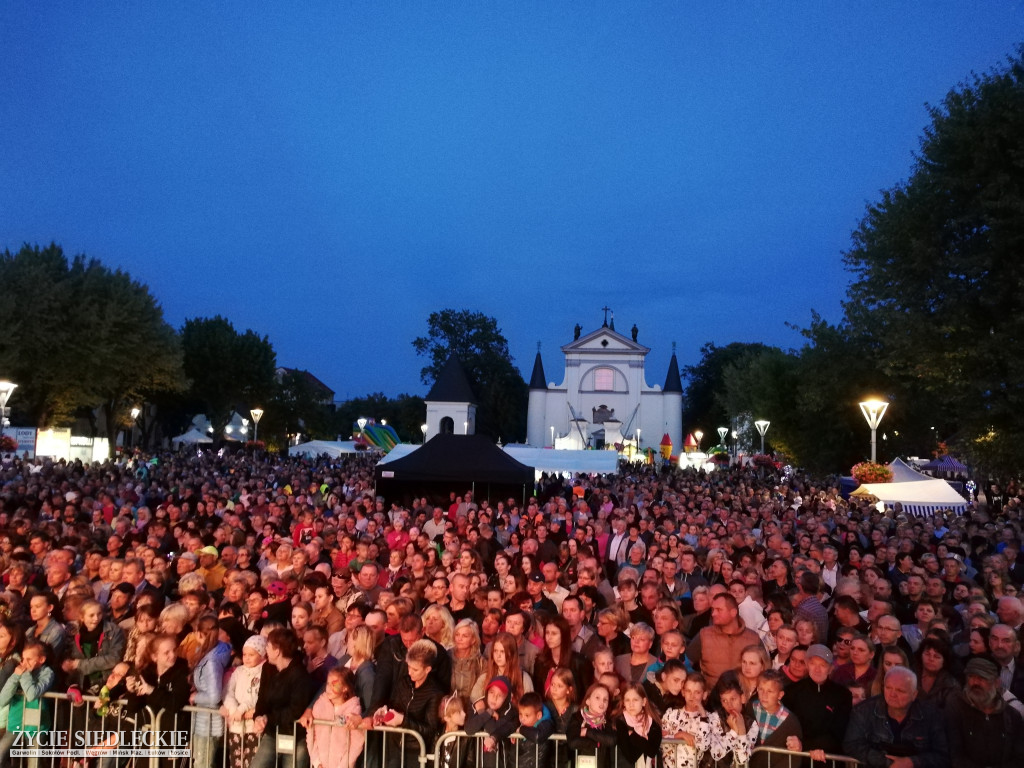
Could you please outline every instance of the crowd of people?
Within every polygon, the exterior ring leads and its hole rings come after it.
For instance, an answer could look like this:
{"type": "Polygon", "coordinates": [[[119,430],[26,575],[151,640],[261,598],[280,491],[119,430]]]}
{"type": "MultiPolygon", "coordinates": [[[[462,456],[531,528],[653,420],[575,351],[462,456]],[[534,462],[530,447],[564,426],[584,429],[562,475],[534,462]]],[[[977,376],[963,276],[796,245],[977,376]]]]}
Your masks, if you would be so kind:
{"type": "MultiPolygon", "coordinates": [[[[78,711],[140,723],[146,711],[162,711],[160,729],[189,728],[194,768],[270,768],[288,750],[300,768],[396,768],[420,754],[414,731],[448,768],[561,767],[581,756],[602,768],[618,764],[694,768],[717,764],[768,765],[764,747],[807,753],[816,762],[840,754],[879,768],[1024,765],[1024,668],[1019,635],[1024,618],[1020,499],[1014,484],[960,516],[947,512],[919,519],[838,494],[836,483],[742,468],[705,473],[627,464],[614,476],[542,479],[526,498],[478,499],[461,488],[445,499],[385,500],[374,495],[372,459],[316,460],[212,453],[137,457],[100,465],[16,460],[0,465],[0,768],[5,767],[17,731],[65,727],[48,716],[48,690],[88,701],[78,711]]],[[[117,761],[97,754],[103,768],[117,761]]]]}

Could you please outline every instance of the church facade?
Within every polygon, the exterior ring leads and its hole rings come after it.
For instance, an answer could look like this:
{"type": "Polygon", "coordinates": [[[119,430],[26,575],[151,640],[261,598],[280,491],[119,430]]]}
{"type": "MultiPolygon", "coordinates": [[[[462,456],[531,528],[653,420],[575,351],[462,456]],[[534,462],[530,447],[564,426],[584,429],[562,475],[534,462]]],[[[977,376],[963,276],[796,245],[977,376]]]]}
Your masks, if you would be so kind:
{"type": "Polygon", "coordinates": [[[677,360],[674,350],[663,386],[646,384],[644,359],[650,350],[637,342],[637,330],[634,325],[630,338],[616,332],[613,322],[585,335],[577,325],[574,341],[561,347],[565,371],[561,385],[546,381],[541,355],[538,349],[530,382],[527,441],[531,446],[564,449],[602,448],[639,440],[640,447],[657,449],[665,434],[669,435],[675,453],[682,450],[682,389],[677,360]]]}

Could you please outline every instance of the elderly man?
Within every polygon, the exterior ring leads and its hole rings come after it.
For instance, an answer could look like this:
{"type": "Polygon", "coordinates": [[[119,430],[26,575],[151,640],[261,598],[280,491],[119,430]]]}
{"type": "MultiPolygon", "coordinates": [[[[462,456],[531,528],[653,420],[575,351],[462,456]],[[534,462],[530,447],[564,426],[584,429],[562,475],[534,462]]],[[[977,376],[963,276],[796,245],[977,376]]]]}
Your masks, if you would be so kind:
{"type": "Polygon", "coordinates": [[[897,666],[891,668],[885,677],[882,695],[870,698],[854,708],[844,740],[843,753],[856,759],[870,768],[944,768],[950,765],[946,731],[941,714],[930,703],[917,701],[918,677],[908,668],[897,666]]]}
{"type": "Polygon", "coordinates": [[[989,646],[992,657],[999,666],[1000,670],[1000,679],[1004,689],[1008,690],[1019,699],[1024,699],[1024,669],[1018,660],[1021,650],[1018,634],[1013,628],[1005,624],[996,624],[991,628],[989,636],[989,646]]]}
{"type": "Polygon", "coordinates": [[[711,605],[711,624],[700,631],[687,648],[686,656],[695,668],[699,668],[707,681],[709,689],[714,687],[723,672],[739,667],[743,649],[750,645],[757,645],[761,642],[757,632],[747,628],[739,617],[738,606],[734,597],[726,591],[714,596],[711,605]]]}
{"type": "Polygon", "coordinates": [[[1024,717],[1005,702],[997,664],[987,659],[977,656],[968,662],[965,669],[966,683],[962,697],[955,697],[948,705],[945,713],[950,753],[953,765],[972,768],[985,766],[1013,768],[1024,764],[1024,717]]]}

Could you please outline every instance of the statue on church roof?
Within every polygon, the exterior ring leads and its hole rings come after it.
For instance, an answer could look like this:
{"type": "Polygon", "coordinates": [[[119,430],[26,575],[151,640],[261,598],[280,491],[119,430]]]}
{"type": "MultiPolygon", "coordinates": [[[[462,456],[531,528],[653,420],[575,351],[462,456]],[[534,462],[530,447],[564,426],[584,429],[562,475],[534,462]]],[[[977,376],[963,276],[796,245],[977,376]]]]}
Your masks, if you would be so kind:
{"type": "Polygon", "coordinates": [[[632,339],[635,343],[636,342],[638,337],[638,328],[636,324],[634,324],[631,330],[632,339]]]}
{"type": "Polygon", "coordinates": [[[582,329],[581,325],[577,323],[574,328],[574,341],[578,340],[580,337],[582,329]]]}

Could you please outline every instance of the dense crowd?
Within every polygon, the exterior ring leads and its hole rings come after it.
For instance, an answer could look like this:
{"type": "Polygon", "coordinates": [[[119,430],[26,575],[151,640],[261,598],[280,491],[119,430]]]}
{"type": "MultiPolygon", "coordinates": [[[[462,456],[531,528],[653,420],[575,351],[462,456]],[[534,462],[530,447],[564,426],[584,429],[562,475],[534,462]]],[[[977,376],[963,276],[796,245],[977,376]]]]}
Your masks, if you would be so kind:
{"type": "Polygon", "coordinates": [[[1016,486],[995,490],[965,514],[914,518],[839,495],[834,483],[743,468],[705,474],[626,464],[614,477],[542,478],[528,498],[480,499],[458,487],[445,499],[385,500],[374,495],[372,458],[308,460],[211,454],[140,457],[95,466],[16,460],[0,465],[0,768],[18,731],[62,727],[47,716],[47,691],[96,697],[80,708],[141,723],[147,709],[163,712],[160,728],[188,721],[195,767],[269,768],[279,760],[279,733],[293,734],[299,768],[399,767],[418,747],[384,726],[415,731],[430,749],[439,741],[444,768],[566,765],[573,751],[609,768],[619,760],[675,768],[765,762],[757,747],[849,756],[873,767],[1018,766],[1024,763],[1024,679],[1019,634],[1023,620],[1020,500],[1016,486]],[[479,734],[480,753],[465,745],[464,733],[479,734]]]}

